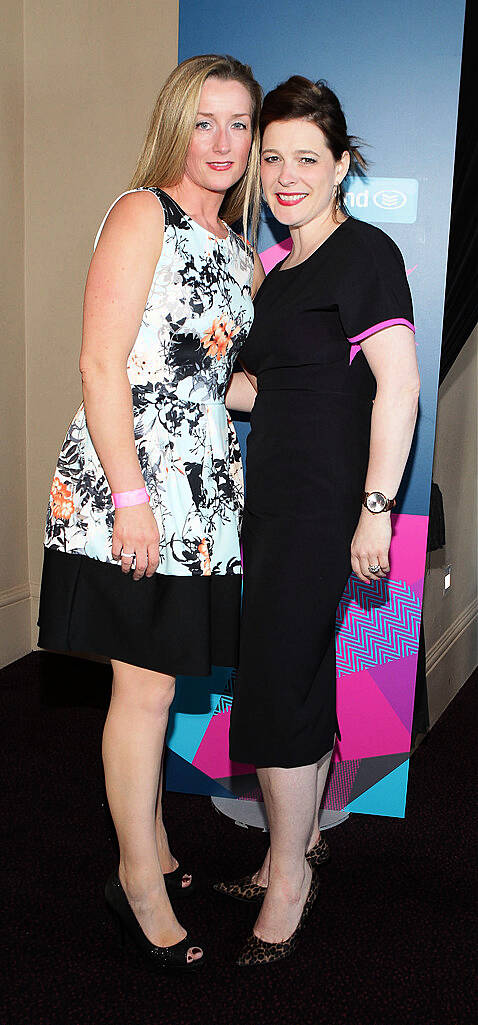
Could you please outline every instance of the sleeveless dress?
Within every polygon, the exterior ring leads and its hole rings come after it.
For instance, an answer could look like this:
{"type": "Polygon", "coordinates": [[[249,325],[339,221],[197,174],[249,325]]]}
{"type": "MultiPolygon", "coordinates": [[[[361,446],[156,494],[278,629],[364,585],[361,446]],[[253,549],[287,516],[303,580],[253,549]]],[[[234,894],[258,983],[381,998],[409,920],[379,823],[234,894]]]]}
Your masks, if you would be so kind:
{"type": "Polygon", "coordinates": [[[154,577],[136,581],[124,574],[111,552],[114,509],[110,489],[88,430],[84,408],[81,404],[66,434],[53,479],[47,514],[39,622],[41,647],[102,655],[170,674],[209,675],[211,665],[235,666],[237,657],[241,580],[240,538],[243,492],[241,456],[234,428],[225,406],[225,394],[236,357],[245,341],[254,317],[251,296],[254,257],[251,248],[230,228],[226,239],[215,237],[195,221],[163,190],[150,188],[163,207],[165,223],[164,241],[144,310],[141,325],[126,366],[132,392],[135,442],[138,458],[160,534],[160,562],[154,577]]]}
{"type": "Polygon", "coordinates": [[[243,525],[244,591],[239,664],[231,713],[230,758],[260,767],[298,767],[319,761],[332,747],[337,733],[335,637],[336,610],[350,573],[350,545],[360,514],[369,454],[371,411],[376,388],[375,379],[359,343],[385,327],[401,324],[413,329],[412,303],[402,256],[394,242],[379,228],[348,217],[306,261],[289,269],[273,268],[256,295],[254,324],[241,354],[241,361],[259,380],[247,444],[246,500],[243,525]]]}

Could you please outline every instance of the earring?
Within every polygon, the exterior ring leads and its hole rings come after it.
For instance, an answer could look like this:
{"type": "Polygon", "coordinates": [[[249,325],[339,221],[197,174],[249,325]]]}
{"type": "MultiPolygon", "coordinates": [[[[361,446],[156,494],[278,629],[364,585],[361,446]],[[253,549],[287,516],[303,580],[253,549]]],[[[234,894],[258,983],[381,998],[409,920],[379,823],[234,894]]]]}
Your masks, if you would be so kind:
{"type": "Polygon", "coordinates": [[[335,209],[336,211],[340,210],[341,206],[341,183],[336,183],[335,190],[335,209]]]}

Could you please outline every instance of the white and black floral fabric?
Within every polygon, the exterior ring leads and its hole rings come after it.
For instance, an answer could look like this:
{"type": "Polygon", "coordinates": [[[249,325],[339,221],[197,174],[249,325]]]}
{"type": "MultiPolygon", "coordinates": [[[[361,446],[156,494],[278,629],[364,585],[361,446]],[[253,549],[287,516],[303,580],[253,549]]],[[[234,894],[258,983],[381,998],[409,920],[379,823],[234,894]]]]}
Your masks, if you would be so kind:
{"type": "MultiPolygon", "coordinates": [[[[165,219],[164,243],[149,292],[140,329],[128,359],[127,371],[132,391],[135,440],[142,473],[160,533],[160,561],[157,573],[178,576],[241,573],[239,535],[243,496],[243,479],[240,452],[233,425],[224,405],[225,393],[235,360],[246,339],[253,320],[251,293],[253,258],[251,247],[229,228],[227,239],[216,238],[189,216],[161,189],[149,189],[162,205],[165,219]]],[[[45,537],[45,547],[113,563],[111,550],[114,510],[109,486],[91,439],[82,404],[72,422],[62,446],[50,494],[45,537]]]]}

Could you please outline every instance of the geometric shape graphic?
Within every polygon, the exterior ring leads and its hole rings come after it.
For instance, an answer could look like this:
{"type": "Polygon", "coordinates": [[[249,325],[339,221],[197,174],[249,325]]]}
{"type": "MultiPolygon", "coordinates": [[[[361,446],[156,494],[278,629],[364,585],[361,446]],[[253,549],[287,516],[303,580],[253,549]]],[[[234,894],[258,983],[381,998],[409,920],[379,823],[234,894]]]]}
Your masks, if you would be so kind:
{"type": "Polygon", "coordinates": [[[214,779],[255,773],[255,766],[230,762],[228,748],[228,740],[230,721],[230,709],[222,713],[215,714],[212,718],[193,760],[194,766],[214,779]]]}
{"type": "Polygon", "coordinates": [[[167,737],[167,741],[169,748],[188,761],[192,763],[197,750],[206,732],[214,713],[212,712],[201,714],[187,714],[176,712],[172,717],[167,737]]]}
{"type": "Polygon", "coordinates": [[[166,741],[168,746],[183,758],[192,763],[197,750],[219,704],[230,707],[232,700],[232,677],[235,670],[219,667],[213,667],[210,677],[177,677],[175,697],[171,709],[166,741]]]}
{"type": "Polygon", "coordinates": [[[408,685],[404,687],[404,680],[410,681],[416,677],[417,655],[413,654],[398,661],[390,661],[383,665],[370,667],[368,671],[371,676],[398,716],[407,731],[411,733],[414,703],[414,688],[408,685]]]}
{"type": "Polygon", "coordinates": [[[403,752],[379,757],[360,759],[359,769],[355,779],[353,787],[349,796],[350,804],[368,790],[372,788],[382,779],[387,776],[396,768],[409,758],[409,752],[403,752]]]}
{"type": "Polygon", "coordinates": [[[263,801],[263,797],[258,782],[257,774],[253,773],[244,775],[233,775],[228,777],[216,779],[216,783],[225,787],[229,792],[229,796],[242,800],[257,801],[263,801]]]}
{"type": "Polygon", "coordinates": [[[337,690],[337,714],[342,739],[336,743],[336,759],[342,762],[356,759],[377,757],[410,750],[410,732],[403,723],[368,671],[364,671],[343,677],[337,690]]]}
{"type": "Polygon", "coordinates": [[[208,776],[203,773],[173,751],[168,750],[166,760],[166,786],[169,791],[224,797],[231,797],[230,792],[208,776]]]}
{"type": "Polygon", "coordinates": [[[328,778],[321,805],[322,808],[333,810],[342,810],[347,804],[350,798],[358,771],[361,763],[360,759],[354,759],[342,761],[334,761],[328,778]]]}
{"type": "Polygon", "coordinates": [[[377,664],[382,665],[389,660],[400,659],[418,651],[418,645],[421,615],[420,601],[404,581],[381,579],[373,583],[365,583],[351,575],[338,607],[336,619],[338,629],[337,644],[337,675],[352,673],[377,664]]]}
{"type": "Polygon", "coordinates": [[[260,254],[260,259],[265,273],[268,274],[278,262],[284,260],[292,248],[292,239],[289,237],[282,241],[264,250],[260,254]]]}
{"type": "MultiPolygon", "coordinates": [[[[393,532],[390,553],[390,575],[393,580],[406,582],[410,587],[414,584],[416,589],[416,581],[423,573],[426,551],[426,545],[428,529],[428,515],[404,514],[392,514],[391,519],[393,532]]],[[[421,598],[423,584],[419,594],[421,598]]]]}
{"type": "Polygon", "coordinates": [[[405,816],[406,797],[409,760],[405,761],[347,806],[347,811],[355,813],[369,814],[402,818],[405,816]]]}

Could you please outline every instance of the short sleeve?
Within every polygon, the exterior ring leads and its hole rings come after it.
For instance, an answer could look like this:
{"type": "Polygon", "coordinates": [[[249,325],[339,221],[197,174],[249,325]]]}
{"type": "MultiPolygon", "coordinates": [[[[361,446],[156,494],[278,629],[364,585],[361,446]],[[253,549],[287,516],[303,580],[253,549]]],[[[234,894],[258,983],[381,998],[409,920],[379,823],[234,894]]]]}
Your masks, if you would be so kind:
{"type": "Polygon", "coordinates": [[[345,334],[352,345],[358,344],[379,331],[395,325],[403,325],[414,331],[412,301],[402,254],[391,238],[379,229],[363,224],[364,228],[368,229],[366,236],[354,239],[353,251],[349,252],[341,277],[338,304],[340,317],[345,334]]]}

